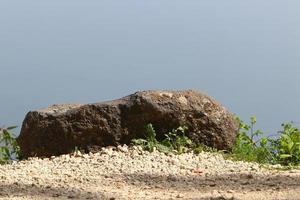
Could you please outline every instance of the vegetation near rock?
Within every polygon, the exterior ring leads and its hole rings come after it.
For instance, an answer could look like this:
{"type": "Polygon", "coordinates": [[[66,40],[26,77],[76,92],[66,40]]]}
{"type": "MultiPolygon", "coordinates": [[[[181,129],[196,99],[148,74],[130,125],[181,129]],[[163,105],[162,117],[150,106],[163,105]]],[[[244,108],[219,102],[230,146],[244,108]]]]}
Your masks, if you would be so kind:
{"type": "MultiPolygon", "coordinates": [[[[294,167],[298,167],[300,163],[300,130],[290,123],[282,124],[283,130],[279,132],[280,134],[277,138],[265,137],[263,132],[260,130],[255,130],[254,127],[256,123],[256,118],[252,116],[249,125],[245,123],[238,118],[237,119],[240,125],[239,133],[231,151],[219,151],[224,157],[231,159],[275,165],[279,164],[283,166],[294,167]]],[[[218,150],[202,144],[194,144],[185,134],[188,128],[186,127],[179,127],[166,134],[164,140],[158,140],[156,137],[156,132],[152,124],[148,124],[146,128],[145,139],[141,138],[132,140],[133,144],[137,145],[141,145],[143,149],[152,152],[157,150],[163,153],[169,153],[180,154],[188,152],[200,153],[204,151],[209,152],[219,152],[218,150]]]]}
{"type": "Polygon", "coordinates": [[[18,159],[19,157],[20,148],[19,147],[15,138],[15,137],[11,131],[16,128],[16,126],[13,126],[5,128],[0,128],[0,164],[4,164],[9,162],[15,158],[18,159]]]}
{"type": "Polygon", "coordinates": [[[203,144],[217,149],[230,150],[234,144],[238,131],[238,124],[230,112],[214,100],[206,95],[192,90],[186,91],[150,91],[138,92],[120,99],[101,103],[82,105],[56,105],[43,110],[29,112],[24,120],[20,135],[17,140],[21,148],[21,153],[23,157],[40,156],[47,156],[58,155],[72,152],[76,146],[82,150],[91,151],[96,148],[113,145],[124,144],[129,144],[133,138],[144,138],[145,126],[150,123],[155,127],[156,133],[156,137],[160,140],[165,138],[165,134],[180,126],[188,128],[185,134],[194,144],[203,144]]]}
{"type": "Polygon", "coordinates": [[[212,100],[210,106],[205,106],[206,96],[195,101],[188,96],[195,93],[191,91],[170,93],[153,91],[139,93],[117,100],[100,104],[82,105],[69,105],[53,106],[49,109],[29,113],[23,124],[22,133],[29,133],[18,138],[23,155],[29,156],[33,153],[40,156],[51,155],[49,159],[36,157],[17,162],[11,160],[19,157],[20,148],[11,131],[16,127],[0,128],[0,165],[0,172],[1,182],[0,195],[6,199],[34,199],[53,198],[64,199],[68,198],[87,199],[148,199],[259,199],[298,199],[300,171],[296,170],[300,163],[300,130],[291,123],[282,124],[283,129],[276,138],[266,137],[262,131],[255,130],[256,118],[252,116],[248,125],[239,119],[235,119],[224,109],[232,123],[232,127],[239,123],[238,132],[234,137],[230,148],[223,138],[226,128],[218,132],[216,127],[223,128],[222,124],[211,123],[220,112],[212,100]],[[34,146],[27,149],[22,142],[29,141],[29,136],[34,136],[33,144],[39,147],[43,144],[47,145],[42,154],[34,146]],[[55,148],[73,153],[54,157],[56,151],[51,151],[55,148]],[[120,145],[98,148],[109,144],[113,145],[126,141],[131,138],[132,145],[120,145]],[[97,152],[84,153],[79,149],[90,149],[94,144],[98,147],[97,152]],[[201,116],[185,117],[192,112],[203,112],[201,116]],[[186,105],[181,107],[175,103],[178,99],[186,105]],[[219,151],[220,144],[229,149],[225,151],[219,151]],[[140,122],[145,123],[150,121],[154,123],[149,123],[142,129],[140,122]],[[99,138],[112,143],[97,143],[99,138]],[[121,135],[110,135],[112,130],[121,135]],[[207,136],[216,137],[210,140],[205,140],[207,136]],[[208,111],[207,107],[213,107],[215,111],[208,111]],[[213,129],[217,135],[209,135],[213,129]],[[115,139],[109,141],[103,135],[115,139]],[[77,132],[66,132],[66,130],[77,130],[77,132]],[[73,145],[67,146],[71,140],[73,145]],[[79,143],[82,139],[86,143],[79,143]],[[196,106],[202,107],[201,111],[196,106]],[[169,119],[169,123],[163,119],[169,119]],[[206,120],[206,124],[200,123],[206,120]],[[214,141],[220,139],[219,143],[214,141]]]}
{"type": "Polygon", "coordinates": [[[256,118],[251,116],[250,123],[251,124],[247,124],[238,119],[240,123],[240,130],[236,141],[231,153],[231,156],[236,159],[254,162],[272,164],[279,164],[284,165],[295,166],[300,164],[300,130],[291,123],[286,123],[282,124],[283,130],[279,131],[280,135],[276,135],[276,138],[266,137],[261,130],[255,130],[254,126],[256,123],[256,118]]]}

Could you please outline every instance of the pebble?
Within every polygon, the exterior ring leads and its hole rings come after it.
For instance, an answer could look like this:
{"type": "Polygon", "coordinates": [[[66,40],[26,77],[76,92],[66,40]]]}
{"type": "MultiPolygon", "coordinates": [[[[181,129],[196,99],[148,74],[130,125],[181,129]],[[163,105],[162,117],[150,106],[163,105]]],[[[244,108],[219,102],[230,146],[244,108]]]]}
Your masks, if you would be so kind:
{"type": "Polygon", "coordinates": [[[179,194],[175,197],[178,198],[183,198],[184,196],[185,195],[179,194]]]}

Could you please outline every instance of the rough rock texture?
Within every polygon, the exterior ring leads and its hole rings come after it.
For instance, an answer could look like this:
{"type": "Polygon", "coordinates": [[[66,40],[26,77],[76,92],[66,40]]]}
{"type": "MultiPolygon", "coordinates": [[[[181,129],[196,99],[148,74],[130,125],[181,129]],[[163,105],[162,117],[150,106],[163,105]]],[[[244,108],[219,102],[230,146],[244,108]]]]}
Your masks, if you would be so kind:
{"type": "Polygon", "coordinates": [[[157,132],[157,136],[161,138],[167,132],[184,124],[189,128],[187,134],[195,143],[203,143],[209,146],[219,149],[231,149],[237,134],[238,125],[231,114],[223,107],[210,97],[195,91],[187,90],[189,91],[150,91],[138,92],[120,99],[106,102],[84,105],[55,105],[46,109],[29,112],[24,120],[20,136],[17,139],[22,151],[23,157],[60,155],[74,150],[75,146],[85,150],[91,150],[98,147],[121,144],[129,144],[132,138],[144,137],[145,124],[152,123],[157,132]]]}

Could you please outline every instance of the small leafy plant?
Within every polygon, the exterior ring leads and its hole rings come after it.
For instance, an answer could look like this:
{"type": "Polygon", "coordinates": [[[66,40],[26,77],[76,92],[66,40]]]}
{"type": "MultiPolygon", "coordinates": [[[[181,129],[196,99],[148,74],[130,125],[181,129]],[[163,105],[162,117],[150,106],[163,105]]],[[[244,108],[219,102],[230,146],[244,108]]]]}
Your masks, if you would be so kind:
{"type": "Polygon", "coordinates": [[[159,142],[157,141],[156,137],[156,133],[154,129],[152,124],[148,124],[146,127],[146,130],[145,139],[140,138],[138,139],[134,139],[132,140],[133,144],[137,145],[141,145],[142,146],[144,150],[146,150],[150,152],[152,152],[156,149],[162,152],[164,152],[166,153],[170,151],[170,149],[163,145],[159,142]]]}
{"type": "Polygon", "coordinates": [[[278,155],[279,161],[281,164],[288,165],[299,165],[300,163],[300,133],[299,129],[295,127],[291,124],[290,123],[288,124],[282,124],[283,128],[283,131],[281,131],[281,135],[279,139],[276,144],[278,148],[278,155]]]}
{"type": "Polygon", "coordinates": [[[260,130],[254,130],[254,127],[256,123],[256,118],[251,116],[250,120],[250,124],[249,125],[245,123],[238,118],[237,119],[239,122],[239,126],[240,130],[238,135],[234,146],[232,150],[233,157],[239,160],[243,160],[252,162],[265,163],[266,163],[272,160],[271,146],[269,146],[270,144],[269,139],[265,137],[261,137],[264,133],[260,130]]]}
{"type": "Polygon", "coordinates": [[[167,147],[172,151],[178,154],[180,154],[184,153],[188,151],[189,147],[191,147],[193,143],[192,142],[186,135],[185,137],[185,132],[188,128],[185,126],[181,126],[176,129],[174,129],[170,132],[166,134],[165,135],[165,139],[161,142],[162,144],[163,145],[167,147]]]}
{"type": "Polygon", "coordinates": [[[13,158],[19,159],[20,155],[20,148],[18,145],[14,135],[13,135],[11,131],[17,127],[15,126],[10,126],[12,127],[4,128],[0,128],[0,164],[4,164],[10,162],[8,161],[15,159],[13,158]]]}
{"type": "Polygon", "coordinates": [[[220,153],[224,156],[227,154],[223,154],[227,151],[221,151],[215,148],[207,146],[208,145],[200,144],[193,144],[192,149],[195,154],[198,154],[202,152],[220,153]]]}
{"type": "Polygon", "coordinates": [[[289,166],[300,165],[300,133],[299,129],[295,127],[290,123],[282,124],[283,130],[279,132],[280,136],[276,139],[272,139],[269,137],[263,137],[263,133],[259,130],[254,130],[254,126],[256,123],[256,117],[251,117],[250,121],[250,125],[246,124],[238,119],[240,124],[240,130],[234,146],[232,150],[232,157],[239,160],[243,160],[253,162],[272,164],[291,165],[289,166]]]}
{"type": "Polygon", "coordinates": [[[139,138],[141,139],[134,139],[132,140],[133,144],[137,145],[141,145],[145,151],[146,150],[152,152],[156,149],[161,152],[166,153],[172,152],[176,154],[181,154],[187,152],[187,151],[192,144],[192,141],[186,136],[185,135],[185,131],[188,129],[185,126],[179,127],[164,135],[165,137],[162,141],[158,141],[156,138],[156,134],[155,129],[154,129],[152,124],[148,124],[146,127],[146,132],[145,139],[139,138]]]}

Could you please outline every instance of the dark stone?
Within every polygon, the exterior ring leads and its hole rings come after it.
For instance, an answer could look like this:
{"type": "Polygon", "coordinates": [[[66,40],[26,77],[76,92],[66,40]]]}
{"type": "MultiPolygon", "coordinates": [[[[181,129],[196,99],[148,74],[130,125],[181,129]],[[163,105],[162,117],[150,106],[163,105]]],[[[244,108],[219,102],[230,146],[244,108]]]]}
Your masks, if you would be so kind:
{"type": "Polygon", "coordinates": [[[58,155],[72,152],[76,146],[81,149],[89,150],[99,147],[116,145],[121,144],[128,144],[134,138],[144,137],[144,133],[145,127],[148,123],[152,123],[157,133],[158,138],[162,138],[164,134],[173,129],[183,125],[189,128],[186,134],[196,143],[202,143],[215,148],[225,150],[229,150],[232,146],[235,140],[238,130],[238,125],[232,114],[210,97],[196,91],[188,90],[186,91],[150,91],[138,92],[120,99],[101,103],[82,105],[69,104],[59,105],[55,105],[43,110],[32,111],[27,114],[22,127],[21,133],[17,140],[21,148],[22,156],[25,158],[33,156],[47,156],[58,155]]]}

